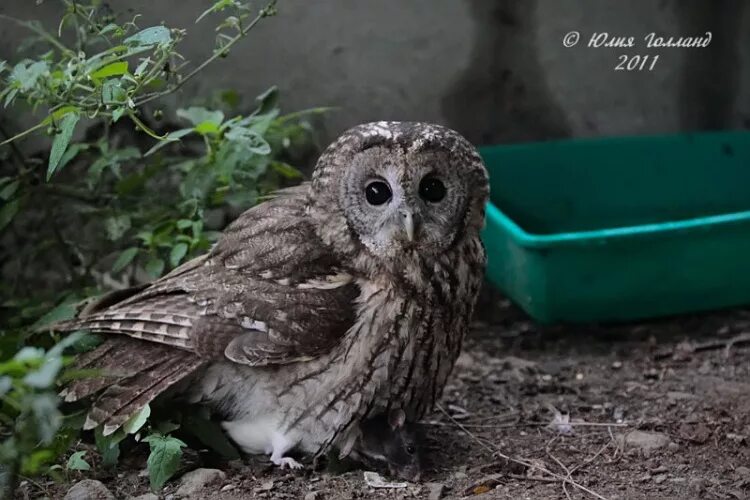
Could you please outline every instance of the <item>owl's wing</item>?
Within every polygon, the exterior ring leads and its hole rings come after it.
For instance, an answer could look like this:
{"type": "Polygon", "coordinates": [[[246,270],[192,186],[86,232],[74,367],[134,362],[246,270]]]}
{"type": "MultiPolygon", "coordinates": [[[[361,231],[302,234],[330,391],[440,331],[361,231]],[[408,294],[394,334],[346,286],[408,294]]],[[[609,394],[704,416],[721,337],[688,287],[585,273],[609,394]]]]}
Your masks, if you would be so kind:
{"type": "Polygon", "coordinates": [[[288,363],[313,358],[333,348],[354,323],[359,287],[354,278],[341,267],[337,258],[318,239],[304,209],[307,185],[284,191],[277,197],[246,212],[225,230],[222,238],[210,253],[184,264],[162,279],[125,297],[105,298],[87,309],[87,316],[57,327],[64,330],[85,329],[105,333],[121,334],[190,351],[205,360],[225,357],[233,362],[255,366],[288,363]]]}

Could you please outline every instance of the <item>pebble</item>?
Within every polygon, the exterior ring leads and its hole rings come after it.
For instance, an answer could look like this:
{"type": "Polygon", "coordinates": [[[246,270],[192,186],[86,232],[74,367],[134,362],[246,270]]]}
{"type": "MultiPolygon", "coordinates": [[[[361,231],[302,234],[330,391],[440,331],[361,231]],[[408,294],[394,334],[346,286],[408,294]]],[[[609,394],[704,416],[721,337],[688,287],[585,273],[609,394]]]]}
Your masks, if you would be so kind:
{"type": "Polygon", "coordinates": [[[147,494],[140,495],[136,497],[131,497],[130,500],[159,500],[159,499],[157,495],[152,493],[145,493],[147,494]]]}
{"type": "Polygon", "coordinates": [[[315,491],[311,492],[310,492],[305,495],[304,500],[318,500],[321,498],[320,493],[321,492],[315,491]]]}
{"type": "Polygon", "coordinates": [[[619,436],[619,441],[627,447],[639,449],[643,451],[648,452],[667,446],[670,442],[670,438],[665,434],[661,433],[649,432],[635,430],[619,436]]]}
{"type": "Polygon", "coordinates": [[[441,500],[443,497],[445,489],[445,485],[441,483],[427,483],[426,486],[428,490],[428,500],[441,500]]]}
{"type": "Polygon", "coordinates": [[[96,480],[87,479],[79,482],[72,486],[65,495],[64,500],[115,500],[115,497],[104,484],[96,480]]]}
{"type": "Polygon", "coordinates": [[[226,478],[226,474],[222,470],[215,469],[199,468],[185,474],[180,480],[180,484],[176,492],[176,496],[181,497],[200,497],[200,491],[210,485],[222,481],[226,478]]]}

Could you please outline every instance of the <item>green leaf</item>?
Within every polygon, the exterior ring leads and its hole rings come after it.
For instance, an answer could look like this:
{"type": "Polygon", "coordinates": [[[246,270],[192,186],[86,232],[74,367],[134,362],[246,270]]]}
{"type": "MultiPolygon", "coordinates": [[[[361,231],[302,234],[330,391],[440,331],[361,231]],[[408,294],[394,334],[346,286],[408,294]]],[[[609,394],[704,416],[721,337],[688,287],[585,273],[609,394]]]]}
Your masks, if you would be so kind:
{"type": "Polygon", "coordinates": [[[224,113],[220,111],[211,111],[202,107],[190,107],[186,109],[182,108],[177,110],[177,116],[190,121],[195,127],[206,122],[212,123],[218,126],[224,121],[224,113]]]}
{"type": "Polygon", "coordinates": [[[102,102],[106,105],[115,105],[124,104],[128,98],[126,90],[122,88],[122,85],[120,81],[115,79],[110,79],[105,82],[102,87],[102,102]]]}
{"type": "Polygon", "coordinates": [[[14,180],[3,186],[0,190],[0,199],[5,200],[9,200],[15,193],[20,185],[20,180],[14,180]]]}
{"type": "Polygon", "coordinates": [[[0,209],[0,230],[4,229],[13,219],[17,213],[20,207],[20,199],[15,199],[10,201],[3,205],[0,209]]]}
{"type": "Polygon", "coordinates": [[[118,61],[106,65],[97,70],[90,74],[90,77],[94,80],[102,80],[108,77],[119,76],[127,73],[129,65],[127,61],[118,61]]]}
{"type": "Polygon", "coordinates": [[[23,382],[30,387],[40,389],[47,389],[53,386],[56,378],[62,367],[62,359],[59,357],[54,357],[50,358],[47,358],[39,369],[30,372],[24,377],[23,382]]]}
{"type": "Polygon", "coordinates": [[[33,423],[40,441],[46,445],[52,442],[62,422],[62,415],[58,409],[59,400],[55,394],[48,393],[34,395],[31,399],[31,407],[33,418],[33,423]]]}
{"type": "Polygon", "coordinates": [[[157,258],[152,258],[147,262],[145,266],[145,270],[151,277],[156,278],[160,277],[164,269],[165,265],[164,260],[157,258]]]}
{"type": "Polygon", "coordinates": [[[127,108],[123,107],[117,107],[112,113],[112,119],[113,123],[115,123],[127,112],[127,108]]]}
{"type": "Polygon", "coordinates": [[[57,169],[62,169],[82,151],[88,150],[90,146],[84,143],[74,143],[69,146],[61,159],[57,169]]]}
{"type": "Polygon", "coordinates": [[[132,46],[148,46],[160,44],[168,44],[171,40],[171,34],[169,29],[164,26],[155,26],[153,27],[146,28],[135,34],[125,39],[124,44],[132,46]]]}
{"type": "Polygon", "coordinates": [[[79,120],[80,116],[78,113],[71,113],[64,116],[60,123],[60,132],[54,138],[50,155],[47,173],[47,181],[51,180],[50,179],[57,169],[60,162],[70,142],[75,127],[79,120]]]}
{"type": "Polygon", "coordinates": [[[69,458],[66,466],[68,470],[89,471],[91,468],[90,464],[82,458],[87,452],[84,450],[73,453],[69,458]]]}
{"type": "Polygon", "coordinates": [[[183,420],[183,428],[195,436],[204,444],[229,460],[239,459],[240,455],[236,447],[232,445],[219,423],[196,415],[187,415],[183,420]]]}
{"type": "Polygon", "coordinates": [[[148,403],[133,415],[123,424],[122,429],[125,433],[130,434],[134,434],[138,432],[145,424],[147,420],[151,413],[151,410],[149,404],[148,403]]]}
{"type": "Polygon", "coordinates": [[[186,254],[189,246],[185,243],[177,243],[172,249],[170,253],[170,263],[172,267],[177,267],[186,254]]]}
{"type": "Polygon", "coordinates": [[[181,138],[193,132],[195,130],[191,128],[187,128],[171,132],[163,139],[145,153],[144,158],[152,154],[167,145],[173,142],[177,142],[181,138]]]}
{"type": "Polygon", "coordinates": [[[147,466],[151,487],[153,491],[159,490],[177,471],[179,467],[182,454],[182,448],[187,445],[178,439],[170,436],[166,436],[158,434],[154,434],[147,437],[144,441],[148,442],[150,447],[150,454],[147,460],[147,466]]]}
{"type": "Polygon", "coordinates": [[[282,162],[271,162],[271,168],[284,177],[288,179],[298,179],[303,177],[302,173],[294,167],[286,163],[282,162]]]}
{"type": "Polygon", "coordinates": [[[104,222],[106,231],[109,239],[112,241],[118,241],[131,227],[131,220],[129,215],[125,214],[121,215],[109,217],[104,222]]]}
{"type": "Polygon", "coordinates": [[[51,310],[34,323],[33,328],[36,329],[56,322],[74,318],[76,311],[76,306],[72,303],[62,303],[51,310]]]}
{"type": "Polygon", "coordinates": [[[118,257],[113,264],[112,269],[113,272],[117,273],[121,271],[132,262],[138,252],[138,247],[132,247],[123,251],[118,257]]]}
{"type": "Polygon", "coordinates": [[[209,121],[204,121],[195,126],[194,130],[202,135],[207,135],[211,134],[215,135],[220,132],[220,128],[216,123],[209,121]]]}
{"type": "Polygon", "coordinates": [[[117,464],[120,452],[119,446],[119,442],[123,440],[127,435],[121,429],[110,435],[104,437],[101,426],[95,429],[95,440],[97,448],[102,457],[102,465],[106,467],[112,467],[117,464]]]}

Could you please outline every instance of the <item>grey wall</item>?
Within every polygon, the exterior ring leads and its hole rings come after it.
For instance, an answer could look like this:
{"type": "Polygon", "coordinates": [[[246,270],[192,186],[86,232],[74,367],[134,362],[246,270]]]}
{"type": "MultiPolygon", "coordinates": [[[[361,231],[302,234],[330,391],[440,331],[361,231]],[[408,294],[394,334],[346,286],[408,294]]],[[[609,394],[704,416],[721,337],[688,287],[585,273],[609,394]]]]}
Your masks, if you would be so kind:
{"type": "MultiPolygon", "coordinates": [[[[340,108],[325,119],[324,134],[329,137],[358,122],[387,119],[435,121],[453,126],[478,143],[522,141],[555,137],[653,133],[686,130],[750,127],[750,10],[743,1],[693,0],[626,1],[609,0],[279,0],[279,15],[266,21],[227,58],[219,61],[171,101],[176,105],[217,88],[233,88],[250,97],[273,84],[279,84],[286,111],[324,105],[340,108]],[[582,47],[594,31],[640,38],[651,31],[668,36],[698,35],[710,30],[714,37],[708,48],[676,49],[596,49],[582,47]],[[615,72],[613,68],[620,53],[660,55],[653,72],[615,72]],[[576,48],[563,48],[561,38],[571,30],[581,31],[582,39],[576,48]]],[[[205,0],[111,0],[114,9],[142,13],[141,27],[161,22],[190,31],[181,52],[194,62],[209,55],[214,43],[213,18],[194,25],[194,19],[209,3],[205,0]]],[[[47,0],[39,7],[31,0],[0,0],[0,13],[26,19],[39,18],[51,24],[58,17],[59,3],[47,0]]],[[[0,20],[0,58],[10,59],[21,36],[19,30],[0,20]]]]}

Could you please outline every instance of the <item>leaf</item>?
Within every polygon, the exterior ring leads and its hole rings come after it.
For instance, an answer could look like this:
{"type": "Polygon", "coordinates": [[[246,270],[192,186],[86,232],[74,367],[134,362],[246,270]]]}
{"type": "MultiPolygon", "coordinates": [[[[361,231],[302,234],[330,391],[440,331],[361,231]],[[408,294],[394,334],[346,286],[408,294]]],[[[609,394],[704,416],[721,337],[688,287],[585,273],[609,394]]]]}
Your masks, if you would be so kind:
{"type": "Polygon", "coordinates": [[[148,403],[144,406],[134,414],[123,424],[122,429],[125,433],[130,434],[134,434],[138,432],[145,424],[147,420],[151,413],[150,405],[148,403]]]}
{"type": "Polygon", "coordinates": [[[170,263],[172,267],[176,267],[181,261],[186,254],[189,246],[185,243],[177,243],[172,249],[170,253],[170,263]]]}
{"type": "Polygon", "coordinates": [[[209,121],[205,121],[195,126],[194,130],[202,135],[217,134],[221,131],[219,127],[216,123],[209,121]]]}
{"type": "Polygon", "coordinates": [[[113,123],[115,123],[127,112],[127,108],[123,107],[117,107],[112,113],[112,119],[113,123]]]}
{"type": "Polygon", "coordinates": [[[90,464],[82,458],[86,454],[86,450],[82,450],[74,453],[69,457],[66,468],[69,470],[87,471],[91,469],[90,464]]]}
{"type": "Polygon", "coordinates": [[[79,113],[71,113],[64,116],[60,123],[60,132],[54,138],[50,155],[47,173],[47,181],[51,180],[50,179],[57,169],[61,159],[67,148],[71,139],[74,129],[80,118],[79,113]]]}
{"type": "Polygon", "coordinates": [[[119,442],[123,440],[127,435],[121,429],[110,435],[104,437],[101,426],[95,429],[95,442],[98,450],[102,457],[102,465],[106,467],[112,467],[117,464],[120,452],[119,446],[119,442]]]}
{"type": "Polygon", "coordinates": [[[13,219],[17,213],[20,207],[20,199],[15,199],[10,201],[3,205],[0,209],[0,230],[4,229],[13,219]]]}
{"type": "Polygon", "coordinates": [[[33,324],[32,328],[37,329],[56,322],[74,318],[76,311],[76,307],[74,303],[62,303],[57,306],[48,312],[33,324]]]}
{"type": "Polygon", "coordinates": [[[77,113],[80,111],[80,107],[69,105],[71,106],[63,106],[51,113],[48,117],[44,119],[42,123],[46,124],[50,124],[54,121],[58,121],[65,116],[72,113],[77,113]]]}
{"type": "Polygon", "coordinates": [[[165,265],[164,260],[157,258],[152,258],[147,262],[145,266],[145,270],[151,277],[156,278],[160,277],[164,269],[165,265]]]}
{"type": "Polygon", "coordinates": [[[31,399],[31,408],[33,416],[33,423],[38,435],[40,441],[45,445],[51,443],[55,436],[62,422],[62,415],[58,409],[59,400],[55,394],[48,393],[34,395],[31,399]]]}
{"type": "Polygon", "coordinates": [[[62,169],[82,151],[88,150],[90,146],[84,143],[74,143],[69,146],[61,159],[57,169],[62,169]]]}
{"type": "Polygon", "coordinates": [[[186,109],[182,108],[177,110],[177,116],[191,122],[195,127],[206,122],[213,123],[218,126],[224,121],[224,113],[220,111],[211,111],[202,107],[190,107],[186,109]]]}
{"type": "Polygon", "coordinates": [[[253,114],[255,115],[268,113],[278,106],[279,94],[278,87],[272,86],[261,94],[255,98],[258,103],[258,107],[253,114]]]}
{"type": "Polygon", "coordinates": [[[9,200],[15,193],[20,185],[20,180],[15,180],[3,186],[0,190],[0,199],[5,200],[9,200]]]}
{"type": "Polygon", "coordinates": [[[127,73],[129,65],[127,61],[118,61],[106,65],[95,71],[89,75],[93,80],[102,80],[109,77],[115,76],[119,76],[127,73]]]}
{"type": "Polygon", "coordinates": [[[156,26],[152,27],[146,28],[135,34],[127,38],[123,42],[124,44],[134,46],[148,46],[160,44],[168,44],[171,40],[171,34],[169,29],[164,26],[156,26]]]}
{"type": "Polygon", "coordinates": [[[115,261],[112,266],[112,271],[116,273],[122,271],[125,267],[129,265],[138,253],[138,247],[132,247],[123,251],[118,257],[115,261]]]}
{"type": "Polygon", "coordinates": [[[205,445],[209,447],[227,459],[232,460],[240,458],[240,455],[237,449],[229,440],[226,434],[217,422],[202,418],[196,415],[187,415],[183,421],[183,427],[201,441],[205,445]]]}
{"type": "Polygon", "coordinates": [[[191,128],[187,128],[171,132],[164,139],[159,142],[145,153],[143,157],[149,156],[163,147],[173,142],[177,142],[181,138],[193,132],[195,130],[191,128]]]}
{"type": "Polygon", "coordinates": [[[298,179],[303,177],[302,173],[298,169],[286,163],[282,162],[271,162],[271,168],[284,177],[288,179],[298,179]]]}
{"type": "Polygon", "coordinates": [[[182,454],[181,448],[187,445],[175,437],[153,434],[143,440],[149,443],[150,449],[150,454],[147,460],[147,466],[151,487],[153,491],[159,490],[177,471],[179,467],[182,454]]]}
{"type": "Polygon", "coordinates": [[[47,358],[39,369],[30,372],[24,377],[23,382],[30,387],[40,389],[46,389],[53,386],[56,378],[62,367],[62,359],[59,357],[55,357],[51,358],[47,358]]]}
{"type": "Polygon", "coordinates": [[[131,227],[131,220],[129,215],[125,214],[121,215],[109,217],[104,222],[108,237],[111,241],[115,241],[121,238],[131,227]]]}
{"type": "Polygon", "coordinates": [[[122,88],[122,84],[119,80],[111,79],[105,82],[102,87],[102,102],[106,105],[117,105],[124,104],[128,98],[126,90],[122,88]]]}

